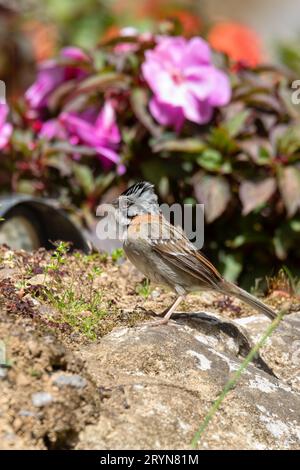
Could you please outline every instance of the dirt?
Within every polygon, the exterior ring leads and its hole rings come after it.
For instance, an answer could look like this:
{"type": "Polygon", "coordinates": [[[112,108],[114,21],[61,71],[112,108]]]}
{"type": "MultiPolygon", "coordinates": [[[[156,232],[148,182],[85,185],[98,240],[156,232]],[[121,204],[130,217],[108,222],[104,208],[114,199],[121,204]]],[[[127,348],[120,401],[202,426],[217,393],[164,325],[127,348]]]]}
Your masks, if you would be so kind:
{"type": "MultiPolygon", "coordinates": [[[[71,449],[76,447],[80,433],[98,420],[105,395],[102,389],[88,373],[81,351],[87,345],[94,343],[117,327],[131,327],[152,320],[156,313],[163,311],[174,300],[174,295],[162,289],[151,290],[144,282],[142,277],[129,262],[123,260],[119,253],[112,256],[100,255],[67,254],[67,250],[51,253],[42,249],[32,254],[22,251],[14,252],[3,246],[0,250],[0,342],[0,382],[1,386],[0,405],[0,449],[71,449]]],[[[184,312],[205,311],[216,312],[227,318],[246,316],[250,313],[239,301],[205,293],[200,295],[190,295],[180,308],[184,312]]],[[[265,300],[277,310],[287,299],[286,293],[275,293],[265,300]]],[[[299,309],[299,300],[294,298],[293,309],[299,309]]]]}

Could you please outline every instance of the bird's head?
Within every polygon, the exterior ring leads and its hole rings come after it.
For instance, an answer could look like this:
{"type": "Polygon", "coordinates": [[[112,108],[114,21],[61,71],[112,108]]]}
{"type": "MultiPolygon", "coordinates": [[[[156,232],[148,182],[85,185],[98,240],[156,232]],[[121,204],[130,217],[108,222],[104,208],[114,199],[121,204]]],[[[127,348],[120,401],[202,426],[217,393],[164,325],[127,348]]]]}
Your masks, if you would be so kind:
{"type": "Polygon", "coordinates": [[[154,190],[154,185],[148,182],[140,182],[131,186],[118,197],[113,203],[116,210],[116,218],[118,223],[123,226],[128,226],[131,220],[138,215],[147,214],[159,214],[158,198],[154,190]]]}

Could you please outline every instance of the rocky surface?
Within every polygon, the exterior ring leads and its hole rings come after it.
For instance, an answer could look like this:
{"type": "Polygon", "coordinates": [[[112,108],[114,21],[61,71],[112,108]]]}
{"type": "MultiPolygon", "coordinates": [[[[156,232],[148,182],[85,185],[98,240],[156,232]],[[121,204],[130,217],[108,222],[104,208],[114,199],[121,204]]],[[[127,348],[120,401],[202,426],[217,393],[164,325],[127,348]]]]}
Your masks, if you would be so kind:
{"type": "MultiPolygon", "coordinates": [[[[272,368],[277,377],[286,382],[295,390],[300,392],[300,313],[292,313],[286,317],[285,321],[280,324],[271,337],[267,339],[265,346],[260,351],[261,356],[272,368]]],[[[267,328],[268,320],[262,316],[251,316],[251,317],[235,320],[236,325],[244,327],[252,341],[256,342],[261,335],[261,332],[267,328]]]]}
{"type": "Polygon", "coordinates": [[[99,395],[93,382],[86,373],[82,360],[72,352],[67,350],[61,342],[50,332],[38,333],[30,320],[18,320],[14,316],[10,316],[0,308],[0,337],[2,341],[0,345],[1,358],[0,373],[0,449],[64,449],[73,448],[78,441],[79,431],[92,422],[99,416],[99,395]]]}
{"type": "MultiPolygon", "coordinates": [[[[131,329],[117,329],[102,339],[100,343],[89,346],[81,351],[89,372],[101,390],[103,401],[98,423],[87,426],[81,433],[77,448],[100,449],[124,448],[153,449],[188,449],[195,431],[203,420],[209,408],[230,376],[238,367],[241,361],[240,341],[233,338],[232,334],[224,333],[217,318],[207,315],[205,323],[195,315],[193,321],[180,320],[159,328],[143,327],[131,329]]],[[[218,449],[298,449],[300,440],[300,394],[287,381],[278,379],[251,364],[236,387],[230,392],[218,413],[210,424],[199,444],[199,448],[218,449]]],[[[271,343],[264,350],[266,358],[270,360],[270,366],[276,366],[278,373],[280,368],[277,358],[282,356],[278,350],[275,358],[270,359],[271,343]]],[[[291,319],[292,324],[300,319],[298,314],[291,319]]],[[[244,320],[244,327],[253,322],[244,320]]],[[[275,336],[274,345],[278,342],[275,336]]]]}

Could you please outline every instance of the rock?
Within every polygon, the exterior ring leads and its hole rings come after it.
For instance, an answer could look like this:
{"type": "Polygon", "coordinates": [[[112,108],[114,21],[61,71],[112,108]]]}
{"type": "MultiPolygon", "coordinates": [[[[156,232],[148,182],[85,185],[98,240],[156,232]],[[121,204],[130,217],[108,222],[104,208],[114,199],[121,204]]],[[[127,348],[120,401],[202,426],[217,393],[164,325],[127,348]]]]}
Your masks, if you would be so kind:
{"type": "Polygon", "coordinates": [[[70,375],[65,374],[61,374],[57,376],[52,380],[52,384],[56,385],[61,388],[61,387],[70,386],[76,388],[82,388],[86,387],[87,383],[86,379],[82,377],[79,375],[74,374],[70,375]]]}
{"type": "Polygon", "coordinates": [[[5,279],[11,279],[17,272],[17,270],[12,268],[7,268],[3,267],[5,268],[0,269],[0,281],[4,280],[5,279]]]}
{"type": "Polygon", "coordinates": [[[27,281],[27,284],[32,286],[45,285],[50,282],[51,282],[51,277],[47,274],[37,274],[31,278],[27,281]]]}
{"type": "MultiPolygon", "coordinates": [[[[231,375],[239,366],[248,346],[246,336],[237,324],[227,321],[223,322],[215,316],[204,314],[199,318],[196,314],[157,328],[145,326],[132,329],[116,329],[99,342],[84,347],[81,352],[87,369],[97,384],[103,401],[100,416],[97,423],[87,426],[79,435],[78,449],[188,449],[195,432],[203,421],[209,409],[231,375]]],[[[300,429],[300,394],[282,379],[278,379],[257,366],[264,367],[263,362],[248,366],[237,385],[227,396],[222,405],[202,436],[199,447],[205,449],[299,449],[300,429]]],[[[244,320],[243,327],[247,330],[247,324],[244,320]]]]}
{"type": "Polygon", "coordinates": [[[52,403],[53,402],[53,398],[51,394],[46,392],[37,392],[33,394],[32,395],[32,402],[34,406],[39,407],[43,407],[48,405],[52,403]]]}
{"type": "Polygon", "coordinates": [[[22,417],[38,417],[39,415],[40,414],[31,411],[29,410],[23,409],[19,411],[18,415],[22,417]]]}
{"type": "MultiPolygon", "coordinates": [[[[283,380],[295,390],[300,391],[300,313],[293,313],[286,316],[274,333],[267,341],[260,353],[262,358],[271,366],[277,376],[283,380]]],[[[233,322],[244,328],[255,343],[261,335],[261,332],[267,328],[268,320],[265,316],[258,315],[240,319],[233,322]]]]}

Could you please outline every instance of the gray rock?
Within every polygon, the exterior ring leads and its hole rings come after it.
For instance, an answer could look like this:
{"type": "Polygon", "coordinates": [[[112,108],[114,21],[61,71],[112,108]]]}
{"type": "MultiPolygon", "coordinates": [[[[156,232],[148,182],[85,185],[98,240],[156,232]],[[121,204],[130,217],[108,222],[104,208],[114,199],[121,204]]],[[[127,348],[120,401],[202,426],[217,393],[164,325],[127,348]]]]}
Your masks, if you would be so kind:
{"type": "MultiPolygon", "coordinates": [[[[263,359],[273,370],[278,377],[294,389],[300,392],[300,313],[293,313],[285,317],[273,334],[267,341],[264,347],[261,349],[260,354],[263,359]]],[[[234,323],[244,328],[253,342],[257,342],[262,332],[267,328],[268,320],[265,316],[259,315],[235,320],[234,323]]]]}
{"type": "Polygon", "coordinates": [[[53,398],[51,394],[47,392],[39,392],[32,394],[32,402],[34,406],[39,407],[43,407],[48,405],[52,403],[53,402],[53,398]]]}
{"type": "MultiPolygon", "coordinates": [[[[82,357],[86,363],[87,370],[93,377],[103,397],[101,413],[97,423],[89,425],[80,434],[77,449],[188,449],[195,432],[203,421],[209,409],[231,375],[237,369],[250,346],[247,342],[247,336],[238,324],[222,320],[212,315],[202,314],[180,319],[167,325],[155,328],[146,326],[132,329],[116,329],[99,342],[86,346],[82,351],[82,357]]],[[[207,449],[298,449],[300,438],[300,394],[282,379],[278,379],[260,368],[263,364],[258,362],[249,366],[234,389],[230,391],[217,413],[205,431],[198,448],[207,449]]]]}
{"type": "Polygon", "coordinates": [[[74,374],[70,375],[64,374],[60,374],[53,379],[52,383],[60,387],[70,386],[76,388],[84,388],[87,384],[87,380],[79,375],[74,374]]]}
{"type": "Polygon", "coordinates": [[[23,409],[19,411],[18,415],[24,417],[38,417],[39,415],[40,414],[29,410],[23,409]]]}

